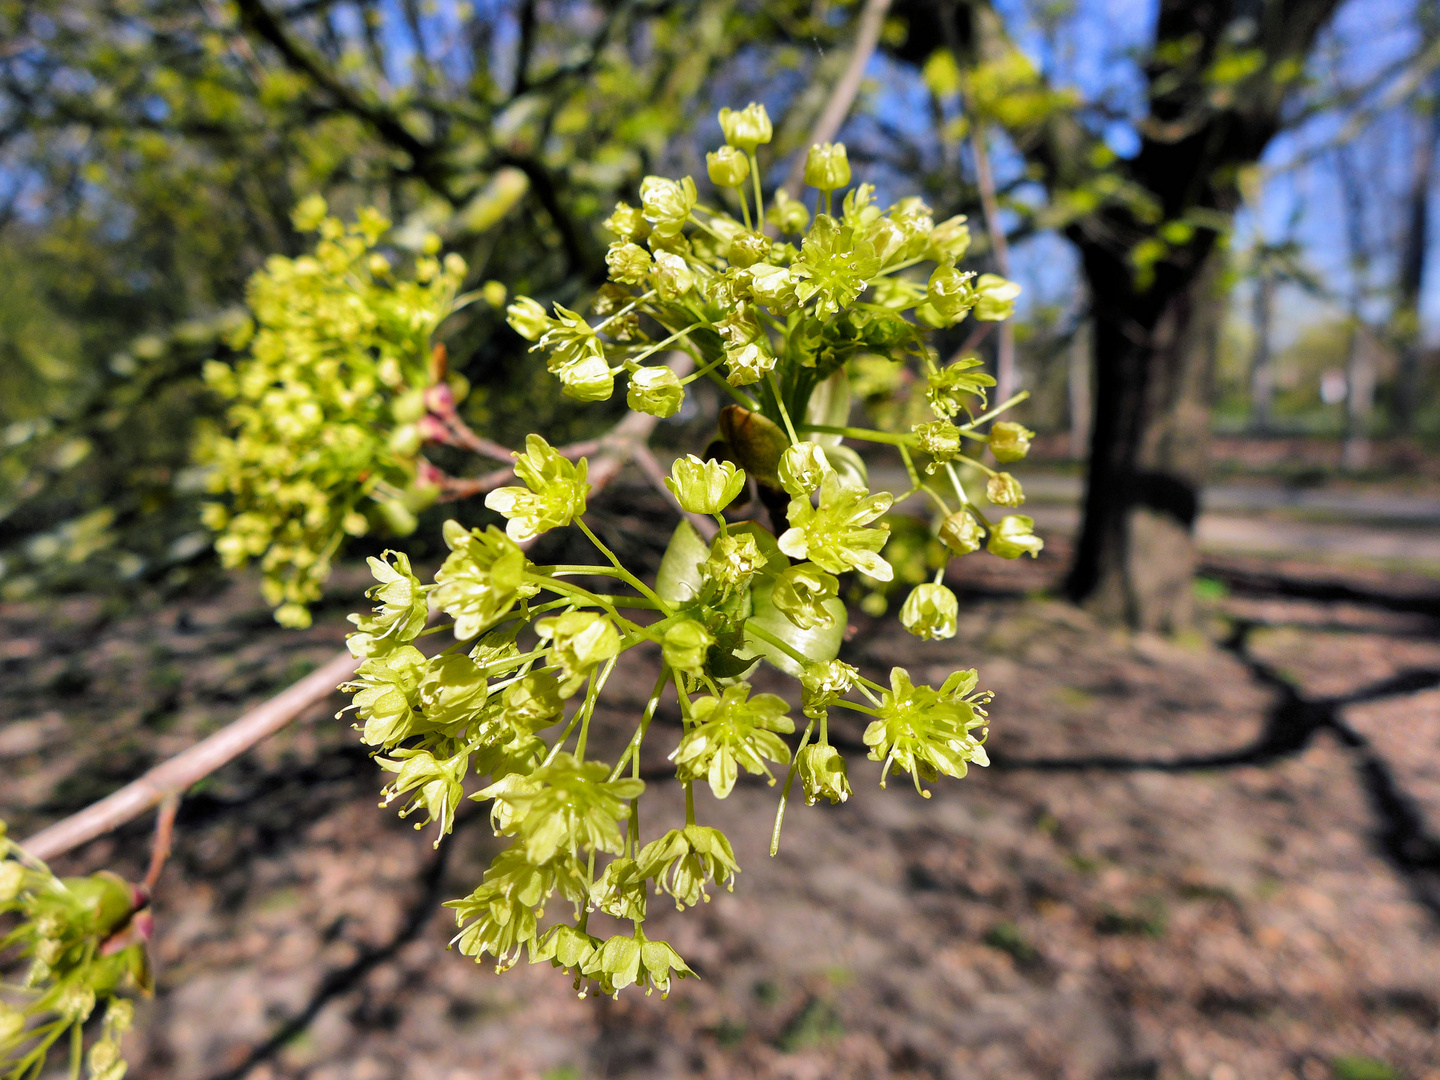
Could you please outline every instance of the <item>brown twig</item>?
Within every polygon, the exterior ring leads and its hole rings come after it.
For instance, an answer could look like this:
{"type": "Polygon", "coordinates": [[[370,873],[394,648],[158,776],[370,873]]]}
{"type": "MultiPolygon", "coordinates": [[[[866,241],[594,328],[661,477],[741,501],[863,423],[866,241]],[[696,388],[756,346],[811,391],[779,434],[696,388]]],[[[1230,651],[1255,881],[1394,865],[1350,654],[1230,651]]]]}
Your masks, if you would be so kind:
{"type": "MultiPolygon", "coordinates": [[[[977,120],[973,126],[971,142],[976,164],[977,183],[997,269],[1007,280],[1011,275],[1008,242],[1000,216],[997,193],[987,147],[985,126],[977,120]]],[[[1013,324],[1008,319],[1000,324],[996,371],[996,395],[1001,400],[1006,400],[1014,393],[1016,380],[1013,324]]]]}
{"type": "Polygon", "coordinates": [[[180,802],[180,796],[172,794],[161,801],[151,852],[151,860],[142,884],[147,894],[153,891],[172,849],[173,829],[180,802]]]}
{"type": "MultiPolygon", "coordinates": [[[[867,0],[857,21],[855,45],[846,69],[836,84],[826,105],[811,134],[810,144],[833,142],[858,95],[866,66],[878,45],[885,18],[893,0],[867,0]]],[[[808,144],[800,148],[782,188],[793,198],[800,194],[808,144]]]]}
{"type": "MultiPolygon", "coordinates": [[[[30,837],[20,845],[33,857],[46,861],[109,832],[172,799],[176,801],[188,789],[328,697],[355,672],[358,662],[347,650],[252,711],[101,800],[30,837]]],[[[574,444],[561,452],[574,457],[598,448],[600,455],[592,464],[588,474],[592,496],[598,494],[647,440],[659,418],[632,412],[603,439],[574,444]]],[[[157,876],[165,858],[160,852],[160,825],[164,825],[164,846],[167,854],[174,812],[170,811],[170,824],[165,824],[163,806],[150,868],[157,876]]],[[[682,378],[693,368],[693,360],[685,353],[673,353],[670,366],[682,378]]]]}
{"type": "Polygon", "coordinates": [[[340,683],[352,676],[358,661],[345,651],[280,693],[226,727],[156,767],[114,793],[22,842],[22,846],[32,855],[46,861],[127,823],[171,797],[179,797],[190,787],[328,697],[340,683]]]}

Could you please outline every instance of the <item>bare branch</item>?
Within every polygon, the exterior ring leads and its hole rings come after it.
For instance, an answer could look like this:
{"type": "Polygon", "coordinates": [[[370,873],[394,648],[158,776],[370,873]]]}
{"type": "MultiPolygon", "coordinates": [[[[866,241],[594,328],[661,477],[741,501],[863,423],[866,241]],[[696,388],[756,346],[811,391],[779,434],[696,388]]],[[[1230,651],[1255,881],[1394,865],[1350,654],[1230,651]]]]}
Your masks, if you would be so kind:
{"type": "Polygon", "coordinates": [[[173,829],[180,802],[180,796],[171,794],[162,801],[157,819],[151,854],[151,860],[142,884],[147,893],[153,890],[159,879],[160,875],[172,849],[173,829]]]}
{"type": "Polygon", "coordinates": [[[352,676],[358,662],[347,650],[233,723],[163,763],[107,797],[29,838],[21,845],[35,857],[46,861],[104,834],[137,817],[171,797],[179,797],[193,785],[328,697],[340,683],[352,676]]]}

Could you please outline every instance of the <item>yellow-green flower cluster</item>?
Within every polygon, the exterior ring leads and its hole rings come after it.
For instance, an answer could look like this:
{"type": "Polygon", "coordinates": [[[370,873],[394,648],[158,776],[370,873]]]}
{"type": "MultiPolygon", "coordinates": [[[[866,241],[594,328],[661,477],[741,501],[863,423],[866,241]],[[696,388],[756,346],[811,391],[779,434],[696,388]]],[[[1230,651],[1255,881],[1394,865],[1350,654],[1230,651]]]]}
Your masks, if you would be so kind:
{"type": "Polygon", "coordinates": [[[266,598],[283,624],[306,625],[342,538],[377,530],[403,536],[415,528],[415,516],[437,493],[418,473],[418,454],[424,439],[425,391],[444,375],[433,362],[433,334],[450,309],[466,268],[459,256],[438,257],[438,239],[403,273],[379,248],[390,223],[370,209],[347,227],[314,196],[296,209],[296,227],[320,234],[313,252],[293,259],[274,255],[248,283],[248,301],[254,317],[234,343],[247,349],[234,367],[213,361],[204,370],[209,387],[229,401],[229,432],[211,431],[202,436],[198,457],[210,467],[210,489],[224,498],[205,507],[205,522],[218,533],[216,548],[227,567],[259,559],[266,598]]]}
{"type": "Polygon", "coordinates": [[[118,1044],[134,1018],[130,995],[150,992],[152,985],[147,949],[151,923],[144,892],[106,871],[88,877],[58,878],[6,836],[5,824],[0,821],[0,915],[6,916],[8,932],[0,942],[6,965],[24,965],[0,1006],[0,1071],[7,1077],[40,1076],[51,1048],[58,1045],[72,1055],[69,1075],[79,1078],[83,1064],[87,1080],[121,1080],[128,1070],[118,1044]],[[103,1016],[98,1035],[82,1058],[82,1029],[93,1016],[103,1016]]]}
{"type": "Polygon", "coordinates": [[[620,203],[607,220],[609,277],[588,314],[519,296],[508,308],[509,325],[539,353],[567,396],[590,401],[610,398],[621,379],[630,409],[659,418],[678,414],[694,379],[709,378],[727,399],[705,453],[680,455],[662,481],[684,518],[674,532],[653,584],[638,577],[587,522],[588,466],[532,433],[514,464],[518,483],[493,490],[485,502],[505,527],[444,526],[450,556],[427,585],[398,554],[373,561],[375,612],[356,616],[350,647],[362,661],[348,688],[360,733],[391,778],[382,797],[445,836],[463,798],[489,801],[492,828],[509,841],[468,896],[454,901],[461,952],[508,969],[524,956],[571,972],[577,990],[613,993],[633,984],[664,993],[692,971],[669,945],[645,937],[647,896],[666,892],[681,909],[707,900],[711,884],[731,888],[740,869],[727,836],[699,821],[705,804],[758,777],[781,786],[772,853],[794,781],[807,804],[845,802],[852,794],[848,764],[827,730],[833,709],[861,712],[882,787],[892,767],[923,781],[985,763],[985,702],[972,671],[953,674],[941,687],[917,686],[897,667],[885,687],[839,656],[850,622],[843,576],[913,585],[899,623],[924,640],[956,635],[960,603],[933,564],[918,578],[893,540],[889,514],[898,499],[921,493],[935,510],[938,536],[911,529],[942,556],[988,549],[1008,559],[1040,550],[1029,519],[1012,513],[992,523],[963,489],[956,463],[982,470],[990,506],[1018,507],[1024,498],[1016,479],[967,454],[967,440],[1003,464],[1023,459],[1034,433],[984,411],[993,381],[972,357],[942,365],[927,335],[965,320],[1006,318],[1019,290],[1010,281],[956,269],[970,242],[963,217],[939,222],[918,198],[880,207],[869,184],[856,184],[842,144],[816,145],[804,165],[815,208],[777,192],[767,206],[757,152],[774,130],[761,105],[720,115],[727,144],[707,155],[707,191],[690,178],[645,177],[636,206],[620,203]],[[851,427],[851,369],[914,365],[915,404],[931,416],[888,431],[851,427]],[[612,674],[631,692],[634,671],[616,672],[642,646],[656,681],[615,761],[596,760],[589,736],[612,674]],[[641,823],[640,754],[661,738],[685,795],[685,819],[641,823]],[[907,492],[870,491],[866,464],[845,440],[883,442],[898,448],[913,486],[907,492]],[[596,551],[594,562],[536,565],[524,547],[554,530],[574,527],[596,551]],[[799,706],[776,693],[753,693],[749,673],[766,662],[793,678],[799,706]],[[589,922],[595,912],[630,923],[627,932],[597,937],[589,922]],[[674,737],[650,727],[667,697],[680,717],[674,737]],[[564,906],[562,921],[546,927],[547,905],[564,906]]]}

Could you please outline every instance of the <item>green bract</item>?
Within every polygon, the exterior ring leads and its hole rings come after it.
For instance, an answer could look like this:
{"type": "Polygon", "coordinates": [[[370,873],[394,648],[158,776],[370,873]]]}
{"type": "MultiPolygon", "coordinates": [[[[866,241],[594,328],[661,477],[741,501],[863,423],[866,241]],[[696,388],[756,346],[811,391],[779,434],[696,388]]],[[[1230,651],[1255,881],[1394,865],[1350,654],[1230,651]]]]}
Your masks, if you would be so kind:
{"type": "MultiPolygon", "coordinates": [[[[970,242],[963,217],[938,224],[919,198],[878,206],[870,184],[853,186],[843,145],[816,146],[807,158],[806,177],[821,190],[814,215],[781,190],[767,207],[755,149],[771,140],[770,118],[754,105],[720,115],[727,142],[706,157],[713,192],[700,192],[692,178],[645,177],[638,207],[620,203],[609,217],[608,277],[587,313],[516,297],[506,316],[571,398],[605,400],[623,376],[629,409],[658,418],[677,414],[694,380],[709,379],[723,397],[712,435],[658,476],[686,514],[674,531],[653,584],[642,580],[587,522],[588,464],[531,433],[513,466],[518,483],[490,491],[485,503],[506,525],[445,523],[449,555],[431,583],[422,583],[402,555],[372,561],[374,613],[355,616],[350,648],[363,660],[348,687],[363,736],[391,777],[383,797],[449,832],[461,798],[488,800],[494,831],[511,839],[469,896],[455,901],[460,951],[506,969],[524,955],[571,972],[577,990],[659,989],[692,972],[670,946],[645,938],[647,890],[666,891],[682,909],[702,901],[710,884],[732,887],[739,868],[728,837],[701,822],[696,787],[726,799],[745,774],[779,780],[772,766],[787,767],[772,848],[796,777],[806,803],[845,801],[852,793],[846,762],[828,736],[834,709],[860,711],[881,784],[895,766],[921,780],[984,763],[984,712],[973,672],[954,675],[939,688],[917,686],[897,667],[887,688],[839,656],[852,623],[841,575],[860,571],[865,589],[919,582],[900,609],[900,623],[923,638],[953,637],[959,607],[938,563],[981,546],[1007,557],[1040,550],[1029,519],[1012,515],[992,523],[966,492],[961,476],[983,472],[991,504],[1018,505],[1019,483],[966,453],[989,445],[1002,463],[1022,458],[1032,433],[983,409],[992,380],[971,357],[942,366],[926,338],[931,328],[1008,314],[1018,290],[1012,283],[955,268],[970,242]],[[661,739],[685,793],[685,820],[641,821],[640,759],[661,739]],[[587,758],[592,723],[614,724],[615,703],[601,704],[613,677],[627,696],[654,681],[614,765],[587,758]],[[538,565],[522,549],[544,533],[572,525],[596,554],[590,562],[538,565]],[[892,446],[910,479],[905,492],[873,491],[855,442],[892,446]],[[749,672],[767,662],[791,679],[792,694],[750,693],[749,672]],[[935,512],[933,527],[886,514],[914,494],[935,512]],[[632,925],[606,938],[588,924],[595,911],[632,925]],[[876,428],[853,427],[855,398],[873,406],[876,428]],[[651,724],[668,698],[682,730],[651,724]],[[565,908],[557,925],[544,920],[557,895],[565,908]],[[806,724],[797,738],[790,712],[797,702],[806,724]],[[621,670],[635,647],[647,658],[621,670]]],[[[387,416],[422,433],[456,424],[450,401],[434,387],[396,392],[387,416]]],[[[611,456],[633,444],[632,419],[604,445],[611,456]]],[[[386,435],[387,454],[415,453],[405,430],[386,435]]],[[[887,598],[874,591],[862,609],[883,613],[887,598]]],[[[237,516],[231,544],[251,535],[237,516]]]]}

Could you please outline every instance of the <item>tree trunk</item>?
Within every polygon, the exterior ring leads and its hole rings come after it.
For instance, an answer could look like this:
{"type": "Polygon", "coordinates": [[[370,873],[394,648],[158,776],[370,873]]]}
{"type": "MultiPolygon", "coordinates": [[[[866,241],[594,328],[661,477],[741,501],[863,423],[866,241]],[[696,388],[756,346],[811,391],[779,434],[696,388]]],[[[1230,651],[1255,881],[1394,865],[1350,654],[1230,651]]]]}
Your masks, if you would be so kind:
{"type": "Polygon", "coordinates": [[[1250,371],[1250,395],[1251,401],[1250,428],[1257,433],[1269,433],[1273,422],[1272,409],[1275,379],[1274,367],[1271,354],[1271,329],[1276,281],[1273,273],[1266,268],[1256,277],[1254,288],[1252,325],[1255,338],[1250,371]]]}
{"type": "Polygon", "coordinates": [[[1090,323],[1086,321],[1077,328],[1068,347],[1067,390],[1069,425],[1069,453],[1073,460],[1084,460],[1089,446],[1093,408],[1092,348],[1090,323]]]}
{"type": "Polygon", "coordinates": [[[1400,354],[1399,368],[1391,400],[1391,409],[1397,431],[1402,434],[1412,434],[1421,384],[1421,349],[1420,302],[1428,244],[1429,199],[1436,159],[1436,144],[1440,137],[1440,108],[1433,96],[1440,84],[1432,82],[1432,95],[1426,105],[1429,114],[1418,127],[1412,163],[1411,187],[1408,198],[1407,221],[1397,280],[1397,301],[1393,323],[1400,354]]]}
{"type": "Polygon", "coordinates": [[[1106,619],[1123,621],[1140,630],[1175,633],[1190,627],[1193,614],[1192,579],[1198,561],[1192,535],[1206,459],[1213,335],[1222,311],[1215,280],[1220,257],[1211,250],[1190,274],[1164,274],[1145,292],[1132,287],[1132,268],[1097,246],[1083,249],[1084,268],[1094,300],[1093,347],[1096,393],[1084,521],[1067,587],[1068,595],[1106,619]]]}

